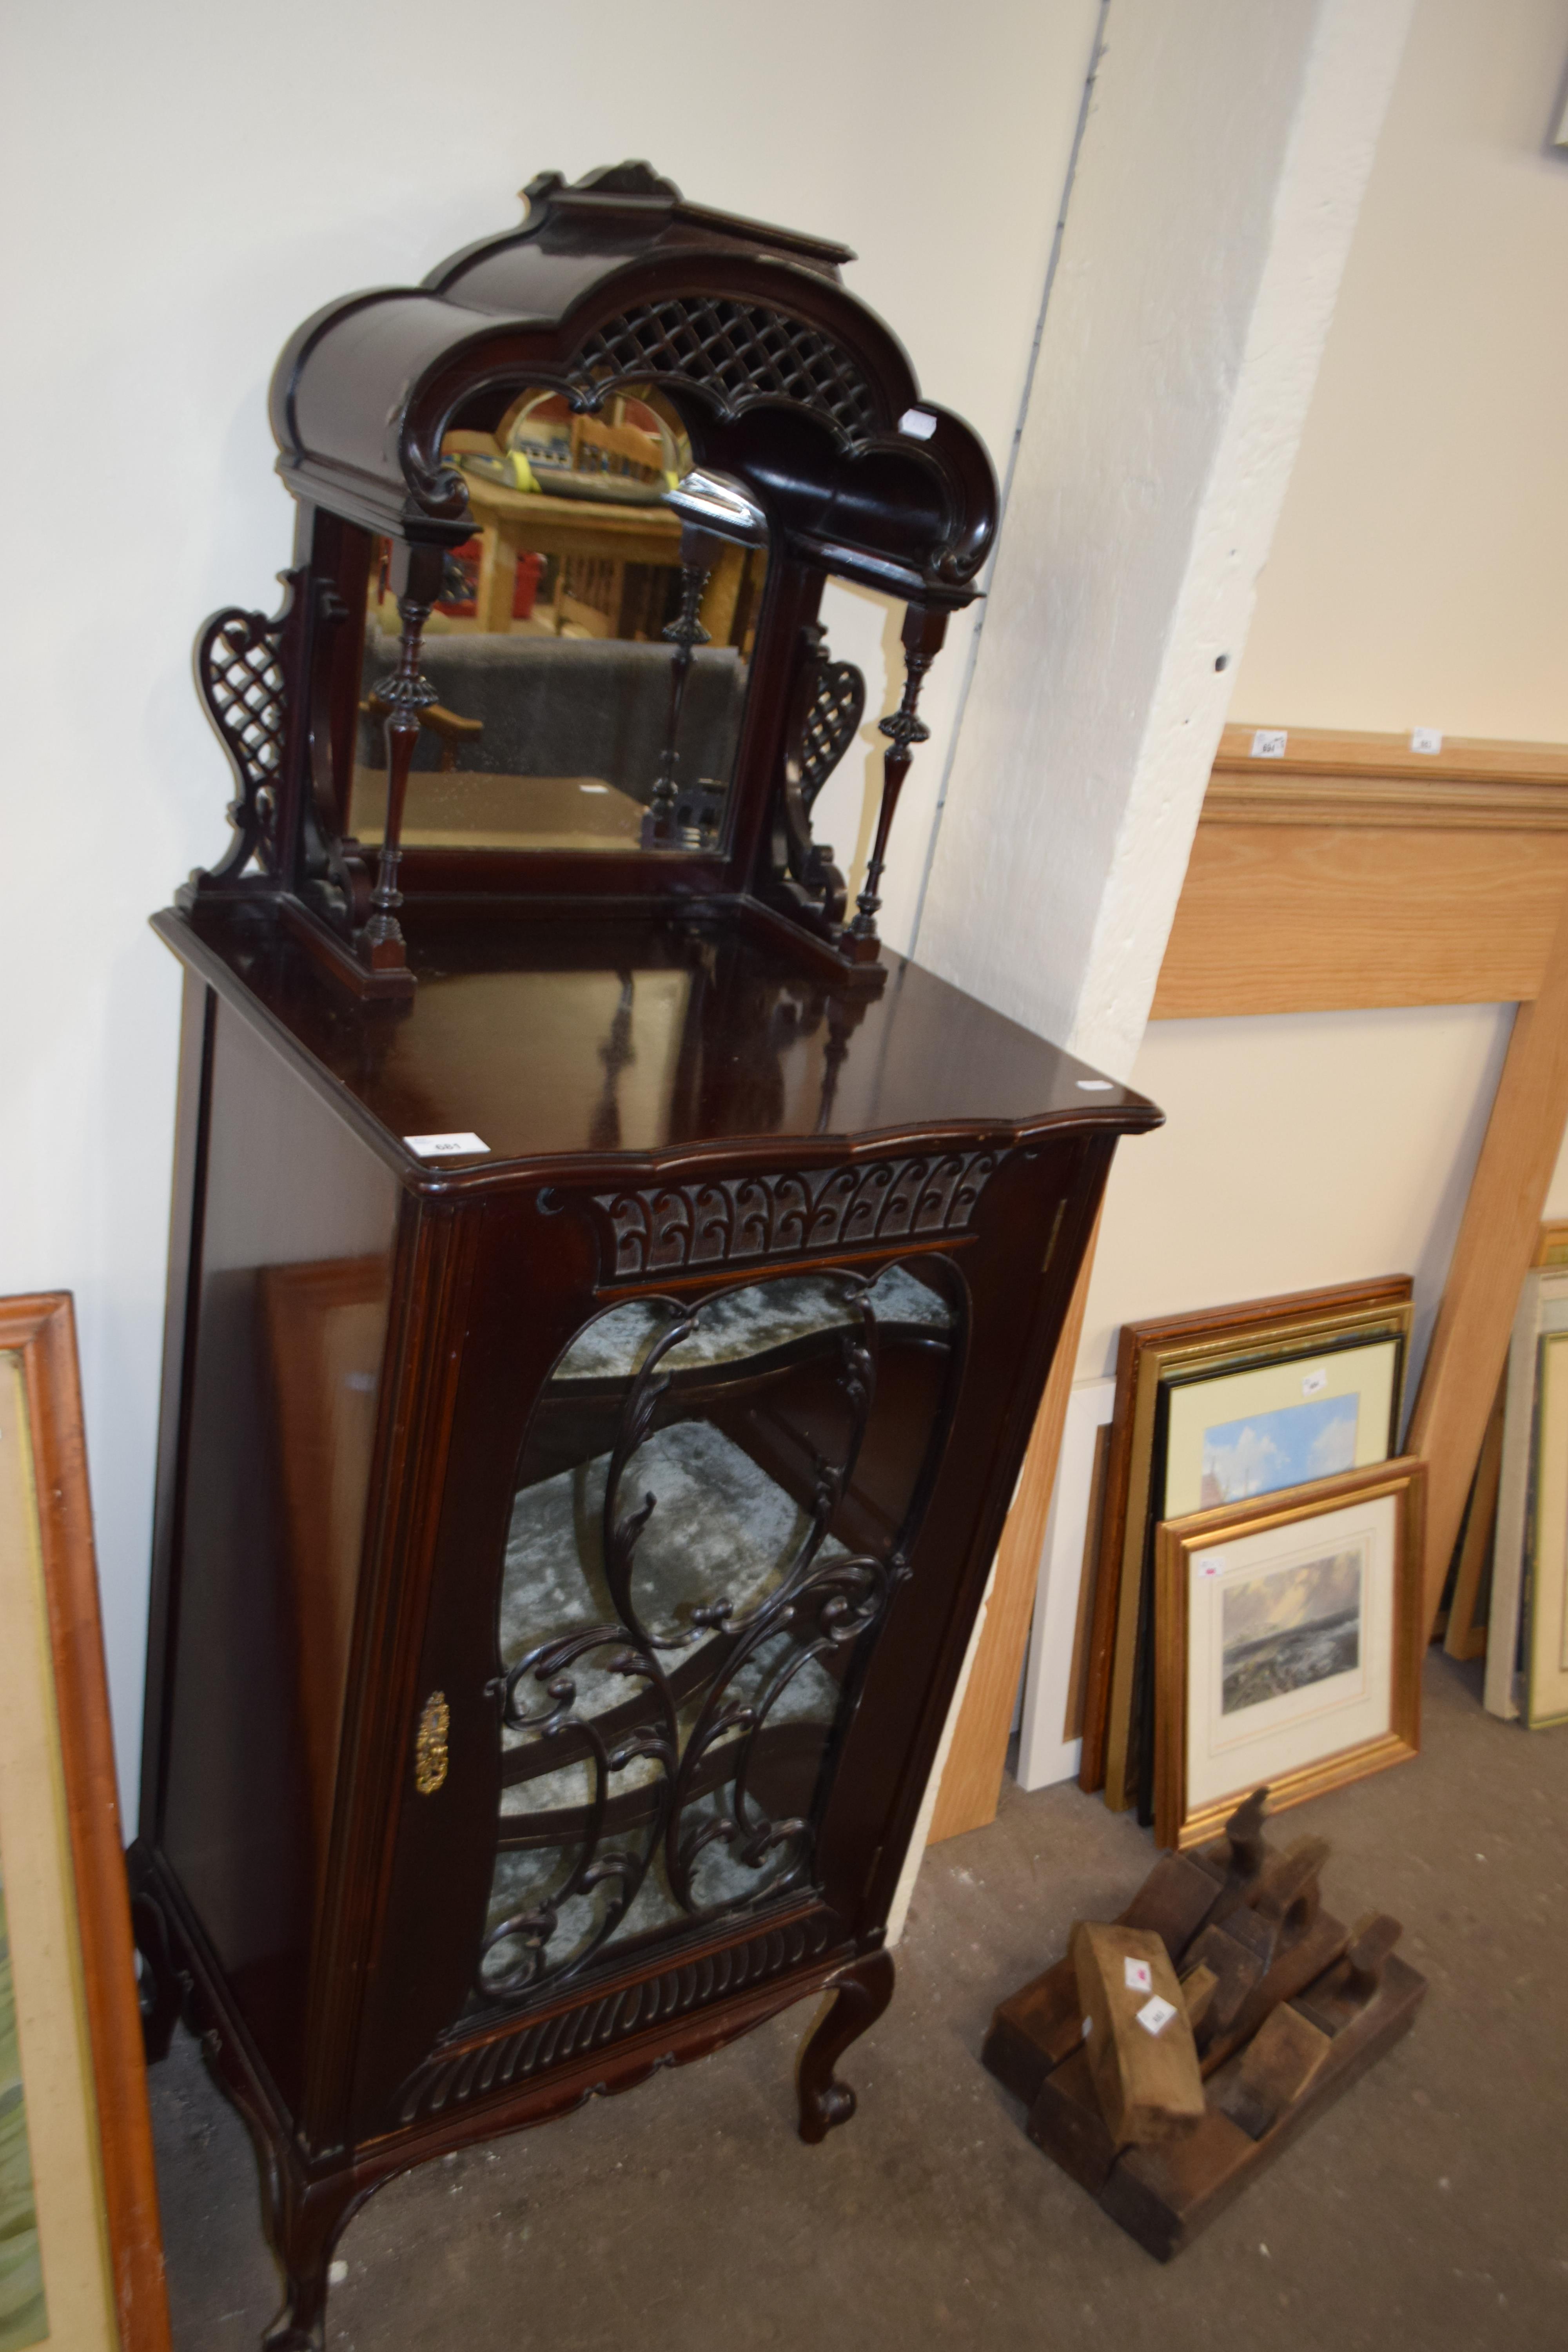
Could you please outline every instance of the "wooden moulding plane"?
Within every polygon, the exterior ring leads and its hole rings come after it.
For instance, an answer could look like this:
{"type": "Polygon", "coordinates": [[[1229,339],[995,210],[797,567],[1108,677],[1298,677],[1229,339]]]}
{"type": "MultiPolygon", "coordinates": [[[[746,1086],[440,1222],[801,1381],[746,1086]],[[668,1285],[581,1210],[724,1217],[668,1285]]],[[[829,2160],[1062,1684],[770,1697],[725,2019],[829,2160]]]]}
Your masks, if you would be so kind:
{"type": "Polygon", "coordinates": [[[1307,1836],[1280,1852],[1262,1833],[1267,1790],[1258,1790],[1236,1811],[1222,1837],[1187,1854],[1164,1853],[1113,1927],[1076,1927],[1068,1955],[997,2007],[982,2055],[986,2067],[1027,2109],[1027,2134],[1155,2258],[1168,2261],[1203,2230],[1411,2026],[1426,1980],[1394,1954],[1400,1923],[1373,1912],[1348,1928],[1321,1907],[1320,1880],[1327,1842],[1307,1836]],[[1146,1990],[1157,1996],[1163,1971],[1173,1971],[1180,2011],[1164,2032],[1139,2019],[1133,2004],[1146,1990]]]}

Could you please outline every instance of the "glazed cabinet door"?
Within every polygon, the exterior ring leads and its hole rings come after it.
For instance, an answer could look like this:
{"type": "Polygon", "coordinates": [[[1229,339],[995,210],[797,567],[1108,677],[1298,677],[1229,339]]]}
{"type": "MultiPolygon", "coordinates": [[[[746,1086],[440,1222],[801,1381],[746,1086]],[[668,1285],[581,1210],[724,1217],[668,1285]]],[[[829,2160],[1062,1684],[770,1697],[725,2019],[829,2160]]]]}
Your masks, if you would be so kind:
{"type": "MultiPolygon", "coordinates": [[[[628,1254],[607,1198],[501,1203],[484,1212],[441,1518],[393,1898],[361,2081],[368,2099],[395,2095],[439,2033],[506,2027],[584,1987],[662,1969],[721,1939],[832,1901],[840,1941],[863,1906],[949,1634],[958,1637],[963,1584],[1013,1395],[1038,1354],[1045,1234],[1059,1237],[1081,1156],[1073,1148],[1002,1170],[995,1157],[951,1155],[940,1216],[885,1220],[869,1250],[692,1265],[694,1227],[618,1281],[628,1254]],[[876,1770],[854,1765],[851,1734],[871,1689],[876,1770]],[[1014,1233],[1032,1278],[1000,1279],[1003,1224],[1014,1233]],[[889,1642],[900,1664],[892,1679],[878,1670],[889,1642]]],[[[899,1181],[933,1202],[931,1160],[899,1181]]]]}

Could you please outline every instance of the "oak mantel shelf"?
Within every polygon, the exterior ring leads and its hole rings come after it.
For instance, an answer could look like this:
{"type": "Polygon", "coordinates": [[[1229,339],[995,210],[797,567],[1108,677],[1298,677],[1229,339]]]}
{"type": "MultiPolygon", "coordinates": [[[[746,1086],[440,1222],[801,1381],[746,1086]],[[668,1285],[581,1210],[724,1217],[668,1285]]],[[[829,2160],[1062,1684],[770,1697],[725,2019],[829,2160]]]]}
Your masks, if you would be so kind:
{"type": "Polygon", "coordinates": [[[1438,754],[1413,753],[1407,737],[1289,729],[1282,759],[1251,757],[1252,727],[1227,727],[1222,739],[1152,1010],[1156,1020],[1529,1000],[1540,992],[1568,877],[1568,746],[1450,739],[1438,754]]]}

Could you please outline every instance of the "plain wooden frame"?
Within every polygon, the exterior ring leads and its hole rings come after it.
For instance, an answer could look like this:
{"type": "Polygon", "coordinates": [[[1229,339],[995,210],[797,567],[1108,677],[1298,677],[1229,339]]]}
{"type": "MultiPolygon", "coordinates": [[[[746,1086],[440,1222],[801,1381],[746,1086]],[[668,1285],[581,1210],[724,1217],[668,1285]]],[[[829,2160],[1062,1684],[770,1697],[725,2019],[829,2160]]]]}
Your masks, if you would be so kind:
{"type": "Polygon", "coordinates": [[[1568,1385],[1568,1370],[1552,1371],[1553,1358],[1568,1342],[1568,1333],[1559,1332],[1539,1341],[1531,1470],[1535,1507],[1531,1509],[1524,1617],[1522,1718],[1528,1729],[1542,1729],[1568,1722],[1568,1678],[1562,1661],[1565,1586],[1568,1582],[1568,1561],[1564,1558],[1564,1448],[1568,1446],[1562,1390],[1568,1385]]]}
{"type": "Polygon", "coordinates": [[[1495,1542],[1502,1457],[1507,1379],[1500,1384],[1492,1416],[1489,1423],[1467,1514],[1443,1634],[1446,1654],[1465,1663],[1485,1656],[1488,1643],[1486,1575],[1495,1542]]]}
{"type": "Polygon", "coordinates": [[[1081,1748],[1081,1681],[1091,1611],[1115,1383],[1105,1379],[1078,1385],[1069,1395],[1062,1447],[1041,1556],[1035,1600],[1016,1766],[1017,1783],[1026,1792],[1078,1776],[1081,1748]]]}
{"type": "Polygon", "coordinates": [[[1489,1711],[1505,1721],[1516,1718],[1521,1711],[1521,1689],[1516,1664],[1523,1612],[1531,1496],[1534,1459],[1534,1427],[1542,1339],[1568,1327],[1568,1265],[1548,1262],[1531,1268],[1521,1284],[1510,1337],[1506,1375],[1506,1395],[1482,1701],[1489,1711]]]}
{"type": "Polygon", "coordinates": [[[1393,1496],[1395,1505],[1394,1632],[1389,1729],[1269,1781],[1270,1815],[1403,1761],[1412,1760],[1419,1751],[1421,1672],[1426,1629],[1424,1610],[1426,1464],[1408,1455],[1269,1496],[1162,1523],[1156,1538],[1155,1838],[1158,1846],[1185,1850],[1215,1835],[1249,1784],[1188,1814],[1186,1801],[1186,1702],[1190,1565],[1194,1554],[1240,1536],[1288,1525],[1301,1525],[1347,1505],[1393,1496]]]}
{"type": "Polygon", "coordinates": [[[121,2352],[168,2352],[171,2341],[127,1882],[120,1832],[114,1755],[100,1622],[72,1302],[63,1292],[0,1299],[0,1347],[21,1357],[27,1402],[47,1608],[102,2165],[103,2186],[121,2352]]]}
{"type": "Polygon", "coordinates": [[[1079,1784],[1087,1792],[1104,1787],[1108,1805],[1123,1811],[1136,1799],[1128,1763],[1148,1532],[1158,1515],[1151,1493],[1156,1411],[1162,1385],[1176,1374],[1219,1373],[1273,1357],[1281,1360],[1353,1340],[1397,1339],[1401,1352],[1392,1411],[1394,1443],[1397,1438],[1413,1307],[1413,1286],[1408,1276],[1391,1276],[1144,1321],[1123,1326],[1119,1343],[1117,1382],[1088,1674],[1079,1784]]]}

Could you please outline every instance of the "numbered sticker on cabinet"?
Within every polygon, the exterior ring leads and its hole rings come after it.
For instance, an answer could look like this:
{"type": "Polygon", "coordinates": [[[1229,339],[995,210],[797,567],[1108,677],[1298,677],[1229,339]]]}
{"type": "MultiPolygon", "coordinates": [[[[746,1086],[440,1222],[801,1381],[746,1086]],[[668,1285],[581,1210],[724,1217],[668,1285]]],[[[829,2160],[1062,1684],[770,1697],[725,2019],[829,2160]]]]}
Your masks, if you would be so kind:
{"type": "Polygon", "coordinates": [[[1257,730],[1253,734],[1250,757],[1257,759],[1282,759],[1285,755],[1288,740],[1288,730],[1257,730]]]}
{"type": "Polygon", "coordinates": [[[490,1148],[475,1133],[467,1131],[450,1133],[405,1137],[403,1140],[409,1150],[423,1158],[436,1158],[468,1155],[488,1155],[490,1148]]]}

